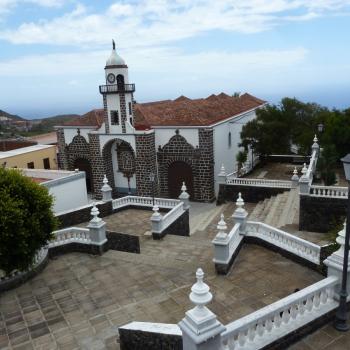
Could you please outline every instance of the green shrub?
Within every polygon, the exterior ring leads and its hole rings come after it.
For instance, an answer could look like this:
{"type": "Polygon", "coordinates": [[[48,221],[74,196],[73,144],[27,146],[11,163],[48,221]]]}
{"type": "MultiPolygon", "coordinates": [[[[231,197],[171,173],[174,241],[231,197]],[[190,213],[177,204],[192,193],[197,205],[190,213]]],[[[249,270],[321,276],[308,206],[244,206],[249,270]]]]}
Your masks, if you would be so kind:
{"type": "Polygon", "coordinates": [[[14,270],[18,270],[22,271],[27,269],[32,265],[35,255],[52,237],[52,232],[57,226],[57,221],[52,212],[53,198],[48,194],[48,190],[44,187],[34,182],[29,178],[22,175],[19,171],[12,169],[5,169],[0,167],[0,268],[7,274],[14,270]]]}

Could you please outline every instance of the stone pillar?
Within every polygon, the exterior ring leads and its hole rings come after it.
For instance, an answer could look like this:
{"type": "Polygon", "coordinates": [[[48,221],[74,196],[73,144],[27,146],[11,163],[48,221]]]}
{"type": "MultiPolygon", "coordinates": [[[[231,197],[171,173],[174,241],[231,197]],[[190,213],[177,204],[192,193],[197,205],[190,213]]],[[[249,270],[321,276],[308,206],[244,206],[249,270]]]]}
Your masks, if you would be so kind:
{"type": "Polygon", "coordinates": [[[182,331],[183,336],[183,350],[215,350],[221,348],[221,333],[227,329],[217,320],[217,319],[215,314],[208,309],[205,305],[209,303],[212,299],[212,295],[209,291],[209,286],[203,282],[204,272],[199,268],[196,273],[197,282],[191,288],[190,300],[195,306],[194,308],[186,312],[185,318],[179,322],[179,326],[182,331]]]}
{"type": "Polygon", "coordinates": [[[244,202],[241,196],[241,193],[239,193],[237,201],[236,200],[236,205],[237,207],[232,216],[235,222],[240,224],[240,234],[245,234],[246,223],[247,221],[248,213],[244,208],[244,202]]]}
{"type": "Polygon", "coordinates": [[[58,128],[56,132],[57,136],[58,156],[57,160],[57,164],[59,169],[67,170],[69,169],[67,152],[66,149],[66,145],[65,140],[64,131],[62,128],[58,128]]]}
{"type": "Polygon", "coordinates": [[[105,172],[105,164],[101,152],[100,147],[100,143],[99,134],[95,133],[89,133],[89,151],[91,159],[91,165],[93,181],[93,189],[95,198],[99,199],[102,198],[101,188],[103,184],[103,180],[105,172]]]}
{"type": "Polygon", "coordinates": [[[103,183],[104,184],[101,189],[102,195],[102,200],[105,202],[110,201],[112,198],[112,188],[109,186],[107,177],[104,174],[103,183]]]}
{"type": "Polygon", "coordinates": [[[320,147],[318,143],[318,140],[316,134],[315,135],[313,141],[314,142],[312,146],[312,152],[315,151],[316,151],[316,157],[320,156],[319,155],[320,147]]]}
{"type": "Polygon", "coordinates": [[[94,202],[92,209],[91,210],[91,214],[93,217],[87,226],[89,230],[91,242],[91,244],[93,247],[93,253],[95,253],[102,254],[104,250],[103,247],[104,244],[107,243],[106,232],[106,227],[105,229],[106,224],[102,219],[98,217],[99,214],[100,213],[94,202]]]}
{"type": "Polygon", "coordinates": [[[160,239],[163,237],[162,234],[162,221],[163,217],[162,216],[159,212],[159,207],[155,204],[152,210],[153,210],[153,213],[151,217],[152,229],[152,235],[153,239],[160,239]]]}
{"type": "Polygon", "coordinates": [[[212,242],[214,246],[214,257],[213,262],[214,260],[215,265],[226,265],[228,264],[230,259],[229,250],[229,237],[227,233],[227,226],[225,221],[224,220],[224,216],[222,213],[221,216],[220,221],[219,221],[217,226],[218,232],[212,242]]]}
{"type": "Polygon", "coordinates": [[[107,95],[105,94],[103,94],[103,98],[104,114],[105,131],[106,134],[109,134],[110,132],[108,113],[107,100],[107,95]]]}
{"type": "Polygon", "coordinates": [[[136,167],[136,179],[137,195],[142,196],[152,196],[153,192],[156,198],[159,194],[159,182],[156,161],[155,138],[154,132],[147,132],[149,133],[139,134],[135,135],[136,145],[136,157],[135,161],[136,167]],[[150,179],[150,175],[151,171],[155,176],[153,185],[150,179]]]}
{"type": "Polygon", "coordinates": [[[296,188],[298,186],[299,180],[298,172],[296,167],[295,166],[293,173],[293,175],[291,179],[292,183],[292,188],[296,188]]]}
{"type": "Polygon", "coordinates": [[[184,181],[183,184],[181,188],[182,193],[179,195],[179,199],[183,202],[183,208],[184,210],[188,210],[190,208],[189,199],[190,195],[186,192],[187,190],[187,188],[184,181]]]}
{"type": "MultiPolygon", "coordinates": [[[[344,251],[346,231],[346,223],[344,223],[344,227],[338,234],[336,241],[340,246],[339,250],[331,254],[324,262],[327,267],[327,276],[337,276],[339,280],[339,284],[336,289],[337,293],[337,297],[339,297],[338,293],[339,293],[341,286],[343,267],[344,255],[344,251]]],[[[350,291],[350,258],[348,261],[347,290],[350,291]]]]}
{"type": "Polygon", "coordinates": [[[299,180],[299,192],[302,194],[309,194],[309,179],[306,174],[307,174],[307,167],[305,162],[302,169],[302,175],[299,180]]]}
{"type": "Polygon", "coordinates": [[[220,171],[218,175],[218,182],[224,184],[226,183],[226,175],[227,177],[226,171],[223,163],[221,166],[221,167],[220,171]]]}

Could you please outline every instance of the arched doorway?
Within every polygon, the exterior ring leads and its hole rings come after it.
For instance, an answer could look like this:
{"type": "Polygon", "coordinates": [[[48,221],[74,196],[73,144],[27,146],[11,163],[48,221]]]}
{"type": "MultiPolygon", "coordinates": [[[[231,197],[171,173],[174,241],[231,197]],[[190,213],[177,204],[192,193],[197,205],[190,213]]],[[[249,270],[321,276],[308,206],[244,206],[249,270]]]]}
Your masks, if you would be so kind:
{"type": "Polygon", "coordinates": [[[93,191],[93,184],[92,171],[91,166],[89,160],[82,158],[77,158],[74,162],[74,168],[85,172],[87,192],[89,192],[89,193],[93,191]]]}
{"type": "Polygon", "coordinates": [[[181,161],[175,161],[169,165],[168,170],[168,184],[169,196],[172,198],[178,198],[181,192],[181,187],[183,182],[185,182],[190,198],[193,198],[193,178],[192,169],[190,165],[185,162],[181,161]]]}

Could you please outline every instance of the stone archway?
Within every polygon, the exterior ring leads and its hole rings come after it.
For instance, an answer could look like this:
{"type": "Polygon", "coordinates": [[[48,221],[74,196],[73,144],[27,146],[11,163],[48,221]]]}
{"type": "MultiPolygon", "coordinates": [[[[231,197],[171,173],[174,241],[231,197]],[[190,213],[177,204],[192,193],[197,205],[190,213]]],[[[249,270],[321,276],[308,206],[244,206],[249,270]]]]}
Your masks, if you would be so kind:
{"type": "Polygon", "coordinates": [[[91,166],[90,161],[84,158],[76,158],[73,163],[74,169],[78,169],[85,172],[86,184],[88,194],[89,193],[93,192],[94,188],[93,183],[93,179],[92,170],[91,166]]]}
{"type": "Polygon", "coordinates": [[[187,189],[187,191],[192,199],[194,195],[193,184],[193,172],[191,166],[187,163],[183,161],[175,161],[170,163],[168,167],[168,189],[170,198],[178,198],[181,192],[182,183],[185,182],[187,189]]]}
{"type": "Polygon", "coordinates": [[[132,147],[128,142],[118,138],[109,140],[104,146],[102,153],[103,158],[105,165],[106,173],[109,183],[113,190],[113,193],[116,197],[118,194],[117,187],[119,186],[117,177],[120,173],[127,181],[129,187],[130,185],[129,180],[134,176],[135,172],[135,153],[132,147]],[[117,164],[113,165],[113,152],[116,152],[117,164]]]}

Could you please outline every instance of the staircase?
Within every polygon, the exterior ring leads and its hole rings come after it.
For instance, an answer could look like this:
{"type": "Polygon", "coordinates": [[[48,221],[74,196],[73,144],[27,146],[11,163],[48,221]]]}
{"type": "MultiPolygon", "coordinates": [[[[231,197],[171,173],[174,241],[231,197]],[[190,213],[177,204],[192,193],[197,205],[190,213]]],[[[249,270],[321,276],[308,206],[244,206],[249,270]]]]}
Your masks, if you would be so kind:
{"type": "Polygon", "coordinates": [[[259,202],[255,207],[249,217],[249,220],[254,221],[259,221],[275,227],[280,228],[286,225],[297,224],[299,220],[299,194],[297,189],[292,189],[289,191],[287,191],[259,202]]]}

